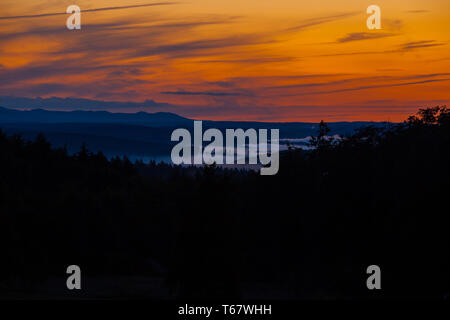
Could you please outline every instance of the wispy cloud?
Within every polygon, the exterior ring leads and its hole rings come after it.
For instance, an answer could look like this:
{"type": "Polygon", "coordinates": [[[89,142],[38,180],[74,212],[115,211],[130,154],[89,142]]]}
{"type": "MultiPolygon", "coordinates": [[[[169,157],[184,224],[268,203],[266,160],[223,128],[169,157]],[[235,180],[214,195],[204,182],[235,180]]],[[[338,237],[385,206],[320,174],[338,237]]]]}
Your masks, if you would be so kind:
{"type": "Polygon", "coordinates": [[[242,95],[241,93],[231,92],[210,92],[206,91],[202,92],[186,91],[164,91],[166,92],[161,92],[161,94],[178,95],[197,95],[216,96],[238,96],[242,95]]]}
{"type": "Polygon", "coordinates": [[[425,41],[421,41],[411,42],[405,43],[401,45],[401,50],[406,51],[412,50],[420,48],[424,48],[431,47],[441,46],[445,45],[445,43],[441,43],[434,40],[423,40],[425,41]]]}
{"type": "Polygon", "coordinates": [[[265,57],[260,57],[245,59],[217,59],[211,60],[207,59],[199,61],[196,62],[199,63],[205,63],[203,64],[214,63],[247,64],[265,64],[270,63],[299,61],[301,59],[294,57],[275,57],[267,56],[265,57]]]}
{"type": "Polygon", "coordinates": [[[347,12],[349,13],[344,13],[326,16],[309,19],[300,24],[286,29],[285,31],[292,32],[301,31],[308,28],[315,26],[340,20],[354,16],[361,13],[357,12],[347,12]]]}
{"type": "Polygon", "coordinates": [[[395,36],[397,34],[389,33],[374,33],[364,32],[361,32],[357,33],[350,33],[348,34],[344,37],[337,40],[338,43],[343,43],[355,41],[368,40],[378,39],[383,38],[395,36]]]}
{"type": "Polygon", "coordinates": [[[247,35],[239,35],[226,37],[205,39],[180,42],[172,44],[162,45],[151,45],[135,51],[135,56],[149,56],[165,54],[174,57],[180,56],[185,58],[191,56],[201,56],[200,52],[204,52],[205,55],[211,55],[210,50],[222,50],[226,48],[240,47],[245,46],[267,44],[276,42],[276,40],[264,37],[264,35],[249,34],[247,35]]]}
{"type": "Polygon", "coordinates": [[[296,84],[284,85],[278,86],[264,87],[259,89],[262,94],[266,93],[270,95],[275,89],[277,95],[286,97],[291,96],[301,96],[318,95],[343,92],[392,87],[422,84],[433,82],[448,81],[449,79],[443,77],[450,77],[450,73],[430,73],[428,74],[417,74],[402,76],[383,76],[355,77],[331,81],[315,82],[307,82],[296,84]],[[359,85],[362,83],[370,83],[363,86],[359,85]],[[314,91],[312,90],[321,88],[321,91],[314,91]],[[442,78],[440,79],[432,79],[434,78],[442,78]],[[344,84],[346,87],[342,88],[344,84]]]}
{"type": "MultiPolygon", "coordinates": [[[[82,10],[80,11],[84,13],[89,12],[91,12],[118,10],[135,8],[146,7],[156,6],[171,5],[177,4],[180,2],[160,2],[158,3],[143,4],[135,5],[122,6],[108,7],[90,9],[82,10]]],[[[54,13],[45,13],[32,15],[10,16],[6,16],[0,17],[0,20],[23,19],[32,18],[37,18],[62,15],[67,15],[67,13],[65,12],[56,12],[54,13]]]]}
{"type": "Polygon", "coordinates": [[[368,55],[382,55],[392,53],[406,52],[418,49],[425,48],[443,46],[447,45],[448,43],[439,42],[435,40],[425,40],[421,41],[409,42],[398,45],[396,48],[387,50],[373,51],[361,51],[349,52],[335,53],[315,55],[309,57],[328,57],[345,56],[368,55]]]}
{"type": "Polygon", "coordinates": [[[305,92],[298,95],[316,95],[327,94],[347,92],[364,90],[371,89],[394,87],[406,86],[424,84],[428,83],[439,82],[450,81],[450,78],[446,78],[444,79],[429,79],[427,80],[410,82],[400,83],[382,84],[378,85],[356,86],[358,87],[347,88],[332,90],[325,91],[309,92],[305,92]]]}

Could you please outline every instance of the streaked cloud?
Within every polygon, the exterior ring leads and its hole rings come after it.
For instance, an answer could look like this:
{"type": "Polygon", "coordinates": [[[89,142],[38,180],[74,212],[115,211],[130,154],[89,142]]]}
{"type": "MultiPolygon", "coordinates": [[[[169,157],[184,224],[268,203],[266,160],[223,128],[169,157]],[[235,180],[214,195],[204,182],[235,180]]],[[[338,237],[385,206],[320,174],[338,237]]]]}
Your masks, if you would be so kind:
{"type": "Polygon", "coordinates": [[[166,92],[161,92],[161,94],[174,95],[197,95],[216,96],[237,96],[241,95],[241,93],[229,92],[206,92],[208,91],[203,92],[183,91],[164,91],[166,92]]]}
{"type": "MultiPolygon", "coordinates": [[[[177,4],[180,2],[157,2],[159,3],[140,4],[124,6],[106,7],[101,8],[85,9],[80,8],[82,13],[93,12],[108,11],[115,10],[119,10],[135,8],[158,6],[171,5],[177,4]]],[[[65,12],[55,12],[53,13],[46,13],[31,15],[8,16],[0,16],[0,20],[26,19],[31,18],[39,18],[52,16],[65,15],[69,15],[65,12]]]]}
{"type": "Polygon", "coordinates": [[[350,42],[354,41],[369,40],[377,39],[395,36],[397,34],[389,33],[375,33],[363,32],[360,32],[356,33],[352,33],[348,34],[344,37],[337,40],[337,42],[342,43],[350,42]]]}
{"type": "Polygon", "coordinates": [[[425,48],[441,46],[446,45],[446,43],[442,43],[438,42],[435,40],[424,40],[422,41],[408,42],[401,45],[401,50],[408,51],[408,50],[412,50],[420,48],[425,48]]]}
{"type": "Polygon", "coordinates": [[[328,23],[345,19],[360,14],[360,12],[346,12],[348,13],[343,13],[332,15],[319,17],[308,19],[297,25],[290,27],[285,30],[291,32],[295,31],[295,32],[304,30],[314,26],[317,26],[328,23]]]}
{"type": "Polygon", "coordinates": [[[434,47],[438,47],[447,45],[449,43],[438,42],[435,40],[421,40],[423,41],[408,42],[400,44],[393,48],[387,50],[373,51],[367,51],[345,52],[316,55],[311,57],[330,57],[347,56],[370,55],[383,55],[393,53],[398,53],[412,51],[417,49],[434,47]]]}
{"type": "Polygon", "coordinates": [[[355,91],[384,88],[395,87],[407,86],[423,84],[429,83],[450,81],[450,78],[447,78],[443,79],[431,79],[420,81],[401,83],[382,84],[378,85],[358,86],[349,88],[345,88],[333,90],[325,91],[321,91],[305,93],[301,94],[302,95],[313,95],[324,94],[337,93],[355,91]]]}

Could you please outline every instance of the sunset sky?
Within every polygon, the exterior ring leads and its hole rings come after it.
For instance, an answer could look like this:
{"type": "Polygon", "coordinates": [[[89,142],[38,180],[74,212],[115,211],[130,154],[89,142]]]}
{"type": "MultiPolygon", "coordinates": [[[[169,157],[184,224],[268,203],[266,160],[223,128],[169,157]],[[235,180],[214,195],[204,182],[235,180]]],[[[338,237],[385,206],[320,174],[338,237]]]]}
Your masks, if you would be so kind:
{"type": "Polygon", "coordinates": [[[110,110],[115,112],[166,111],[193,118],[220,120],[302,121],[374,120],[401,121],[422,106],[450,105],[450,0],[378,0],[374,1],[340,0],[195,0],[166,2],[101,0],[0,0],[0,95],[24,97],[72,97],[111,101],[137,101],[153,100],[159,103],[148,107],[110,110]],[[82,30],[66,29],[66,8],[75,3],[83,10],[109,8],[81,13],[82,30]],[[368,30],[366,8],[373,3],[381,7],[382,30],[368,30]],[[131,8],[116,8],[152,3],[156,5],[131,8]]]}

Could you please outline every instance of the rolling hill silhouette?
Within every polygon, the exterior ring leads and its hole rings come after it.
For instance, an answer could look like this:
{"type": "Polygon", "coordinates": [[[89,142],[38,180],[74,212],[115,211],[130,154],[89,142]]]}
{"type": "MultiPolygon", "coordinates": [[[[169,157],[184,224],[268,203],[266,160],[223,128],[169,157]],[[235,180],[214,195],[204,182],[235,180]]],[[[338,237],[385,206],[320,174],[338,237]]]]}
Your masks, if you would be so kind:
{"type": "MultiPolygon", "coordinates": [[[[168,112],[149,113],[145,112],[129,113],[118,113],[106,111],[87,111],[83,110],[69,111],[57,111],[41,109],[21,110],[0,107],[0,126],[7,134],[21,134],[24,138],[32,140],[40,133],[44,134],[52,145],[56,147],[66,146],[69,153],[77,152],[85,142],[89,149],[95,152],[101,151],[108,156],[127,156],[131,158],[140,158],[168,157],[173,144],[170,140],[171,132],[177,128],[193,129],[193,120],[168,112]]],[[[262,129],[280,129],[280,139],[293,139],[304,138],[315,134],[318,128],[318,124],[305,122],[280,123],[272,122],[234,121],[219,121],[203,120],[204,131],[208,128],[216,128],[220,130],[241,128],[245,130],[249,128],[262,129]]],[[[329,123],[330,135],[348,135],[353,133],[359,128],[369,125],[380,127],[386,126],[386,123],[378,122],[336,122],[329,123]]],[[[84,103],[86,99],[81,99],[84,103]]]]}

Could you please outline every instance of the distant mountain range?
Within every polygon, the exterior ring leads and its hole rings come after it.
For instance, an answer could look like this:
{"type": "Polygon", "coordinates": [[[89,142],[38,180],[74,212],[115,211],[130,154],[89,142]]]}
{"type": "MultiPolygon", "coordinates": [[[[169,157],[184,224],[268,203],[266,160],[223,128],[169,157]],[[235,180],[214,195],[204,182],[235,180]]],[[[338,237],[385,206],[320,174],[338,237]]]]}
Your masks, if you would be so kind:
{"type": "MultiPolygon", "coordinates": [[[[66,145],[69,152],[77,152],[84,141],[91,151],[101,151],[109,156],[121,156],[125,155],[133,159],[137,158],[150,159],[163,159],[168,158],[173,144],[170,140],[171,132],[177,128],[185,128],[192,131],[194,120],[171,113],[160,112],[154,113],[139,112],[135,113],[115,113],[107,111],[52,111],[41,109],[36,109],[24,111],[0,107],[0,128],[10,134],[21,134],[26,139],[33,139],[40,132],[44,133],[53,146],[57,147],[66,145]]],[[[291,139],[291,143],[297,139],[317,134],[318,124],[297,122],[289,123],[248,122],[242,121],[213,121],[207,120],[203,122],[204,131],[208,128],[217,128],[221,130],[240,128],[244,129],[253,128],[280,129],[280,139],[291,139]]],[[[369,125],[383,126],[387,123],[373,122],[333,122],[327,124],[331,130],[330,135],[341,134],[351,134],[358,128],[369,125]]]]}
{"type": "Polygon", "coordinates": [[[41,109],[35,109],[27,111],[22,111],[0,107],[0,123],[114,123],[131,124],[151,126],[174,126],[186,124],[192,121],[172,113],[166,113],[162,112],[154,113],[139,112],[135,113],[114,113],[106,111],[52,111],[41,109]]]}

